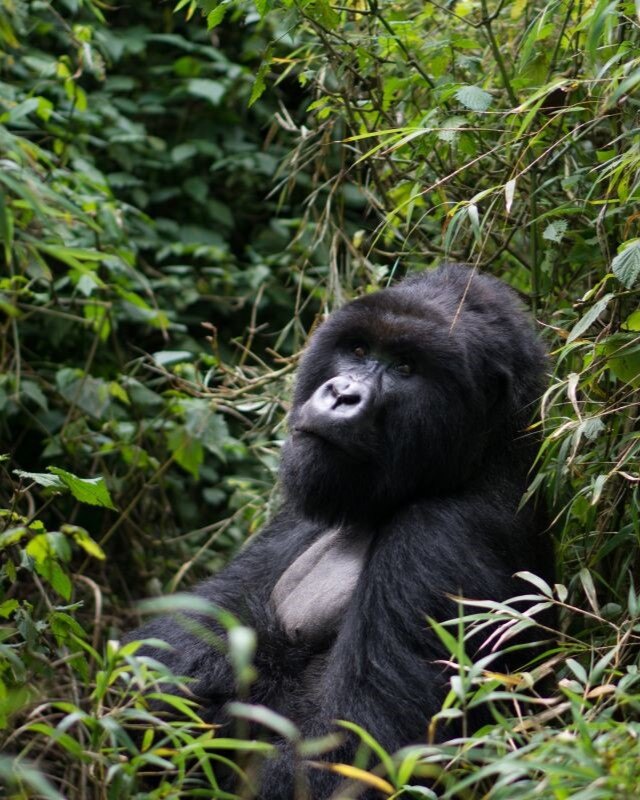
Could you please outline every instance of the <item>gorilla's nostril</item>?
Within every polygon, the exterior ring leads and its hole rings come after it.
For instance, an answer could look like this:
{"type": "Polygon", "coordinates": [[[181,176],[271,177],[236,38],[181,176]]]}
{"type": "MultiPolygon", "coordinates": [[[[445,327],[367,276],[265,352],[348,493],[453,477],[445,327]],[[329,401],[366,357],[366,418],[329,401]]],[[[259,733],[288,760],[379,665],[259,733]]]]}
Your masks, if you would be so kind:
{"type": "Polygon", "coordinates": [[[342,393],[338,392],[336,395],[336,400],[337,398],[339,404],[348,405],[355,405],[359,403],[362,399],[360,394],[356,392],[350,393],[342,393]]]}
{"type": "Polygon", "coordinates": [[[348,380],[340,379],[336,379],[329,384],[330,392],[336,402],[333,406],[344,405],[357,405],[362,399],[362,394],[359,386],[348,380]]]}

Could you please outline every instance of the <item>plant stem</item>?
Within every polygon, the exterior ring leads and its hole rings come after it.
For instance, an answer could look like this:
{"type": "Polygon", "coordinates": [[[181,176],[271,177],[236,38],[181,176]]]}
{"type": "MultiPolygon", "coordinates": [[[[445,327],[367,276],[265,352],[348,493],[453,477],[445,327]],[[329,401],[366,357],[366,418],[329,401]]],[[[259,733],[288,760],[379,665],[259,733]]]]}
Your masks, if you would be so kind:
{"type": "Polygon", "coordinates": [[[481,0],[482,10],[483,15],[482,24],[487,34],[491,49],[499,69],[506,91],[513,106],[518,105],[518,101],[511,85],[502,54],[494,34],[491,23],[493,17],[489,17],[486,0],[481,0]]]}

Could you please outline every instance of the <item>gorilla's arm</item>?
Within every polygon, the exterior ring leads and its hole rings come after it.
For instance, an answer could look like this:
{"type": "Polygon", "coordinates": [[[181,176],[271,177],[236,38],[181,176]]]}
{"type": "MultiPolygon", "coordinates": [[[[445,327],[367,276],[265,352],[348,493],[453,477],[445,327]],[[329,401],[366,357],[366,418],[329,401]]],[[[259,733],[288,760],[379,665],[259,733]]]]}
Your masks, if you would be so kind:
{"type": "MultiPolygon", "coordinates": [[[[241,622],[256,629],[259,637],[273,622],[268,598],[282,571],[306,549],[317,535],[318,526],[295,517],[285,509],[279,514],[219,573],[196,588],[194,594],[231,613],[241,622]]],[[[127,641],[154,638],[163,640],[170,648],[161,648],[144,644],[137,654],[150,657],[166,665],[177,676],[196,677],[197,681],[190,688],[201,701],[205,718],[210,719],[218,712],[226,700],[234,696],[235,687],[232,670],[222,648],[218,650],[212,643],[212,636],[202,635],[203,629],[224,640],[225,633],[223,626],[210,617],[187,613],[179,615],[174,613],[156,618],[125,636],[127,641]]]]}

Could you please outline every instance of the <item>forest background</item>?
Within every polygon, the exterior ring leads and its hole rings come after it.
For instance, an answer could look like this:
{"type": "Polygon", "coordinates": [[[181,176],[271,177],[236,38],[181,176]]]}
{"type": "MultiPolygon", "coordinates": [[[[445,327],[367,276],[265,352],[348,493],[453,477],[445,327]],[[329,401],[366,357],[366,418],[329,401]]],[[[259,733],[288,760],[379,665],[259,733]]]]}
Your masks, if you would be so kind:
{"type": "MultiPolygon", "coordinates": [[[[212,0],[107,4],[98,0],[4,0],[0,12],[0,520],[0,785],[18,798],[232,797],[217,788],[217,766],[247,771],[270,751],[267,743],[242,738],[242,713],[293,741],[302,759],[322,745],[297,741],[294,726],[274,715],[240,708],[237,738],[217,738],[187,702],[175,700],[183,720],[150,728],[143,692],[155,675],[115,642],[139,620],[137,600],[179,592],[221,567],[269,516],[296,355],[319,317],[352,297],[447,259],[465,261],[510,283],[527,299],[552,353],[537,475],[532,485],[553,507],[559,584],[532,583],[533,608],[527,615],[505,604],[492,610],[506,632],[535,623],[536,609],[557,605],[562,630],[543,657],[517,676],[499,676],[467,662],[457,630],[441,630],[455,669],[443,716],[462,715],[475,703],[492,705],[495,723],[463,741],[415,746],[391,758],[362,730],[357,763],[335,768],[385,796],[474,798],[637,798],[640,792],[638,405],[640,382],[639,100],[640,68],[639,5],[631,0],[461,0],[450,2],[371,0],[212,0]],[[153,789],[141,781],[153,770],[153,789]]],[[[252,634],[239,626],[229,640],[239,685],[251,682],[252,634]]]]}

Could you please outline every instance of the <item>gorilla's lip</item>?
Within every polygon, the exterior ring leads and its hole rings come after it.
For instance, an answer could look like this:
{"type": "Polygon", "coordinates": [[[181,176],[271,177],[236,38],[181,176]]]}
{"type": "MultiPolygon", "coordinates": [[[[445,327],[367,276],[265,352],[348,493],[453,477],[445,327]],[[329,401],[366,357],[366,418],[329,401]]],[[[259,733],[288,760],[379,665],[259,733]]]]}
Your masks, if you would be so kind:
{"type": "Polygon", "coordinates": [[[328,435],[324,432],[320,433],[311,426],[303,425],[296,425],[293,429],[292,434],[307,437],[318,441],[330,447],[355,462],[364,462],[369,460],[370,456],[362,452],[355,452],[351,449],[347,449],[342,442],[328,435]]]}

